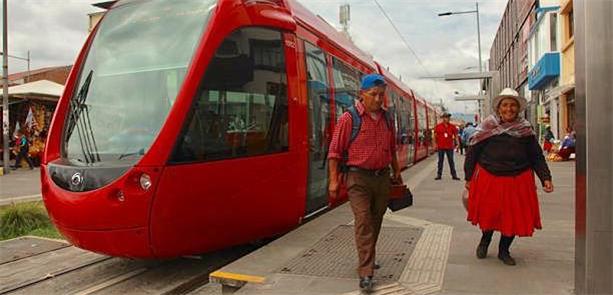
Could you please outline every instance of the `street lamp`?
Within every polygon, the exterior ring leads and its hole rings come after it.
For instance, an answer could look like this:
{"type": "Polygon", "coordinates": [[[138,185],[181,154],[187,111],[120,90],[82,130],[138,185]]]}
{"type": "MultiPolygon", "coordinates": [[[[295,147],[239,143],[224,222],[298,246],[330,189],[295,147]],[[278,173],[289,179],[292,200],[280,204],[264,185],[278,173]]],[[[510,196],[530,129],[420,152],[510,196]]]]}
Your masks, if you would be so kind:
{"type": "Polygon", "coordinates": [[[467,11],[453,12],[449,12],[439,13],[438,16],[448,16],[460,14],[465,14],[474,13],[476,14],[477,26],[478,46],[479,67],[479,70],[481,73],[482,69],[482,62],[481,51],[480,30],[479,11],[478,2],[476,2],[476,9],[474,10],[467,11]]]}
{"type": "MultiPolygon", "coordinates": [[[[482,61],[481,48],[480,31],[479,10],[478,2],[475,3],[476,10],[453,12],[448,12],[440,13],[437,15],[441,17],[445,16],[449,16],[453,15],[464,14],[475,13],[476,15],[477,26],[478,48],[479,70],[479,72],[482,72],[482,61]]],[[[479,112],[481,117],[481,102],[482,101],[478,100],[479,112]]],[[[481,95],[481,81],[480,79],[479,91],[479,95],[481,95]]]]}
{"type": "Polygon", "coordinates": [[[2,122],[3,132],[3,167],[4,173],[8,173],[9,169],[9,150],[8,152],[9,144],[9,117],[8,94],[8,51],[7,8],[7,0],[3,0],[3,54],[3,72],[3,118],[2,122]]]}

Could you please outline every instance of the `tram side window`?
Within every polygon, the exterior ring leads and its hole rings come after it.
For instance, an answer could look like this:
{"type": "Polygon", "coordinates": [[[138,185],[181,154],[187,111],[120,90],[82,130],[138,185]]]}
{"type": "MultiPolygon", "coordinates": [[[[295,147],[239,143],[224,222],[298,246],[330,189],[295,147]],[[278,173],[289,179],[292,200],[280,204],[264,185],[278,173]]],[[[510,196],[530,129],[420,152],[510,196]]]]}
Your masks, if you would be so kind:
{"type": "Polygon", "coordinates": [[[413,100],[411,99],[407,99],[405,100],[406,106],[406,111],[408,124],[407,129],[407,135],[408,135],[407,139],[407,143],[410,144],[415,144],[415,140],[414,136],[415,130],[415,119],[413,111],[413,100]]]}
{"type": "Polygon", "coordinates": [[[400,144],[405,144],[409,143],[409,138],[408,117],[408,113],[406,101],[398,94],[396,94],[397,99],[399,102],[399,106],[400,114],[399,119],[400,121],[398,131],[400,140],[399,141],[400,144]]]}
{"type": "Polygon", "coordinates": [[[358,99],[360,80],[360,72],[336,58],[333,58],[333,73],[335,97],[337,120],[346,109],[354,104],[354,101],[358,99]]]}
{"type": "Polygon", "coordinates": [[[288,151],[288,111],[286,90],[287,86],[282,36],[280,32],[262,28],[242,28],[229,35],[218,48],[206,71],[189,114],[183,131],[173,155],[173,162],[209,161],[258,155],[288,151]]]}
{"type": "Polygon", "coordinates": [[[434,128],[436,125],[436,120],[434,110],[430,109],[428,109],[428,116],[429,120],[428,124],[428,133],[427,133],[429,136],[428,140],[434,147],[435,141],[434,132],[434,128]]]}
{"type": "Polygon", "coordinates": [[[399,131],[400,127],[400,107],[398,103],[397,97],[393,94],[394,92],[388,87],[386,91],[387,101],[387,110],[391,116],[395,130],[397,131],[397,137],[396,141],[399,142],[400,140],[400,135],[399,131]]]}
{"type": "Polygon", "coordinates": [[[419,136],[418,140],[420,144],[421,145],[425,145],[427,141],[428,135],[428,130],[425,128],[427,127],[426,112],[424,105],[418,104],[417,107],[419,130],[418,136],[419,136]]]}

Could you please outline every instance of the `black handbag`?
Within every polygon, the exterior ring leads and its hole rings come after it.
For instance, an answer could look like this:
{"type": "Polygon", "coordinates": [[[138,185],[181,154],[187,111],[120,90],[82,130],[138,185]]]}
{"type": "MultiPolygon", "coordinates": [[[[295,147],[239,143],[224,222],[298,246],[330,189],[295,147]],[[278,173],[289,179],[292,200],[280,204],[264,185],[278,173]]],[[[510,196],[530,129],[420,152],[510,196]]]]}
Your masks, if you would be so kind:
{"type": "Polygon", "coordinates": [[[408,187],[407,186],[403,195],[399,197],[390,197],[388,204],[388,208],[393,212],[409,207],[413,205],[413,197],[412,193],[408,187]]]}

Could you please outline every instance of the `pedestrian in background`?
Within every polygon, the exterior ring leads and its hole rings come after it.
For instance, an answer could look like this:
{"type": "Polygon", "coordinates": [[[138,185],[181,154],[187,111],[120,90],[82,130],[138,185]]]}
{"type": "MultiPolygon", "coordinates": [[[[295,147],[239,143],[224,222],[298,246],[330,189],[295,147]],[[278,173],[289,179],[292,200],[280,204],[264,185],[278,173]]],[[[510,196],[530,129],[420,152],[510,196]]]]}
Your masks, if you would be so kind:
{"type": "Polygon", "coordinates": [[[16,135],[16,145],[18,145],[18,153],[15,159],[15,165],[11,169],[16,170],[19,166],[20,168],[20,163],[22,159],[26,159],[27,162],[31,170],[32,170],[34,166],[32,160],[29,155],[29,143],[27,138],[23,130],[19,130],[16,135]]]}
{"type": "Polygon", "coordinates": [[[440,180],[442,176],[444,156],[447,156],[450,169],[451,175],[454,180],[460,180],[457,175],[454,162],[454,148],[459,141],[458,130],[450,121],[451,114],[444,112],[441,116],[442,122],[436,125],[435,130],[434,128],[436,142],[438,155],[437,175],[435,180],[440,180]]]}
{"type": "Polygon", "coordinates": [[[562,141],[558,154],[564,161],[569,160],[570,157],[572,153],[575,153],[575,148],[576,144],[575,133],[570,127],[566,127],[566,134],[563,140],[562,141]]]}
{"type": "Polygon", "coordinates": [[[466,143],[462,140],[464,133],[464,126],[460,126],[458,132],[458,150],[462,156],[464,154],[465,144],[466,143]]]}
{"type": "Polygon", "coordinates": [[[494,231],[501,232],[498,257],[505,265],[516,265],[515,261],[510,255],[509,248],[515,236],[527,237],[532,235],[535,229],[542,229],[534,175],[536,173],[547,193],[554,191],[552,177],[533,129],[529,122],[517,115],[525,110],[526,100],[511,88],[506,88],[494,99],[492,104],[494,113],[484,120],[471,138],[464,166],[465,172],[466,187],[469,191],[468,206],[468,220],[482,229],[482,238],[476,250],[476,256],[481,259],[485,258],[494,231]]]}
{"type": "Polygon", "coordinates": [[[549,154],[552,150],[554,141],[555,141],[555,137],[552,131],[551,130],[551,126],[549,125],[547,125],[545,129],[544,137],[543,150],[549,154]]]}
{"type": "Polygon", "coordinates": [[[332,138],[328,154],[329,164],[329,191],[331,198],[336,198],[339,190],[339,164],[344,161],[348,169],[346,183],[348,196],[355,220],[355,237],[359,262],[357,271],[359,276],[359,288],[365,291],[370,291],[374,284],[373,279],[374,269],[379,268],[375,261],[375,249],[383,217],[387,207],[391,183],[390,174],[390,163],[392,167],[393,180],[401,183],[400,168],[396,157],[395,132],[383,107],[386,84],[384,77],[377,74],[364,75],[361,82],[360,100],[355,103],[355,110],[361,121],[360,132],[352,139],[353,116],[349,111],[344,113],[339,120],[332,138]]]}
{"type": "Polygon", "coordinates": [[[464,131],[462,135],[462,140],[465,145],[466,145],[465,148],[467,148],[469,144],[470,140],[470,139],[472,136],[477,130],[471,122],[467,122],[465,126],[464,131]]]}

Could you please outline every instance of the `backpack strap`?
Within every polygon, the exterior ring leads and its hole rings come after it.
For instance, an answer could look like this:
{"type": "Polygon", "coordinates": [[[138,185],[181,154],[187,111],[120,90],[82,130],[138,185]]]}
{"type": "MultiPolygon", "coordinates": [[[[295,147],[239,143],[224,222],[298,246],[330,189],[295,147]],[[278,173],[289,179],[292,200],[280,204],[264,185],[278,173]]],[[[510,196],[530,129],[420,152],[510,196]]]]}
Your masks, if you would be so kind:
{"type": "MultiPolygon", "coordinates": [[[[349,143],[350,146],[352,143],[357,137],[361,128],[362,120],[357,111],[354,105],[352,105],[345,110],[351,115],[352,123],[352,128],[349,143]]],[[[339,164],[339,170],[343,173],[348,172],[348,168],[347,164],[348,160],[348,148],[342,152],[341,162],[339,164]]]]}
{"type": "Polygon", "coordinates": [[[356,106],[351,105],[347,110],[350,114],[352,119],[352,129],[349,144],[351,144],[357,137],[361,128],[362,120],[357,111],[355,107],[356,106]]]}

